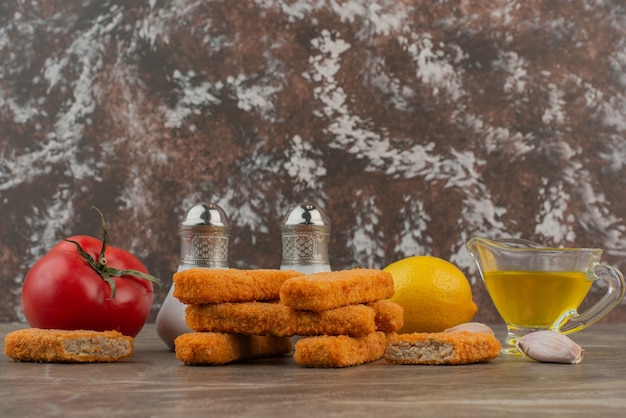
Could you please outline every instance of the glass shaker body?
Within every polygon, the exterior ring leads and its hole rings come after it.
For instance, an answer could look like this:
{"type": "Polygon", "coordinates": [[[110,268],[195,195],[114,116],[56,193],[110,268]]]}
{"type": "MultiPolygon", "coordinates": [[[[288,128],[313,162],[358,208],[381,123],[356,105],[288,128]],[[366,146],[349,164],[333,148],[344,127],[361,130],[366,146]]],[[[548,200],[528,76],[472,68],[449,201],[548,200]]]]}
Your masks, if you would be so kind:
{"type": "MultiPolygon", "coordinates": [[[[181,241],[181,252],[180,261],[177,272],[193,268],[228,269],[228,248],[230,228],[226,215],[220,207],[214,204],[202,203],[191,208],[186,214],[179,227],[179,233],[181,241]]],[[[185,321],[185,313],[186,305],[173,296],[176,283],[172,283],[167,295],[159,311],[156,321],[156,329],[159,336],[171,350],[175,350],[174,341],[181,334],[191,332],[185,321]]]]}

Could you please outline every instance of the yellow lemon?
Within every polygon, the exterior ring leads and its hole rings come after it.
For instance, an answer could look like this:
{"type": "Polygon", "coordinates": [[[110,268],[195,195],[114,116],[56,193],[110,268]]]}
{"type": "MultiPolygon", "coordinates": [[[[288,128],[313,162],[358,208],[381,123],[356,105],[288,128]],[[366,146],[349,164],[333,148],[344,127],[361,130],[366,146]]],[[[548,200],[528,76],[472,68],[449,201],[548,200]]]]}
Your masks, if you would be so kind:
{"type": "Polygon", "coordinates": [[[404,327],[398,332],[402,333],[419,332],[440,332],[447,328],[466,322],[470,322],[477,312],[477,307],[472,299],[471,286],[462,271],[453,264],[443,259],[431,256],[413,256],[395,262],[384,268],[394,279],[394,295],[390,300],[399,304],[404,308],[404,327]]]}

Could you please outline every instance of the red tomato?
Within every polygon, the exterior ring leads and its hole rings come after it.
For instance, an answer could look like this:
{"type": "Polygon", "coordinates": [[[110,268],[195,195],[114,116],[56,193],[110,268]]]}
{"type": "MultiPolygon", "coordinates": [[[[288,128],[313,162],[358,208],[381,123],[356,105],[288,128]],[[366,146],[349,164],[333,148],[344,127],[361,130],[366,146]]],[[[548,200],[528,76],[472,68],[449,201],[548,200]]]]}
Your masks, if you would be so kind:
{"type": "Polygon", "coordinates": [[[105,228],[104,241],[88,236],[76,236],[66,239],[75,242],[61,241],[56,245],[31,268],[24,281],[21,298],[23,311],[27,321],[31,327],[51,329],[84,329],[100,331],[117,330],[126,335],[135,337],[144,326],[150,311],[153,300],[153,283],[159,280],[149,275],[147,269],[135,256],[124,250],[106,245],[107,237],[105,228]],[[82,255],[76,244],[92,259],[92,263],[82,255]],[[104,248],[104,260],[100,255],[104,248]]]}

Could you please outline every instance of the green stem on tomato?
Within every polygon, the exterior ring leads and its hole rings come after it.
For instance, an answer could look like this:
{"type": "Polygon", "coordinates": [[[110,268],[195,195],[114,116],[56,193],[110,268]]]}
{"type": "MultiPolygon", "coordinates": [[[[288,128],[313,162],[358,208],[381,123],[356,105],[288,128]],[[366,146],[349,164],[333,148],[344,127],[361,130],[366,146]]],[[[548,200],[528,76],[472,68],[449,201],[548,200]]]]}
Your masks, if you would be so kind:
{"type": "Polygon", "coordinates": [[[105,222],[104,216],[101,211],[94,207],[91,207],[100,214],[102,223],[103,233],[102,247],[99,254],[98,261],[95,261],[92,256],[85,252],[84,250],[78,242],[66,238],[62,238],[63,240],[74,244],[77,248],[78,252],[89,265],[109,286],[111,290],[111,299],[114,299],[116,294],[116,285],[113,277],[130,276],[135,276],[152,282],[160,288],[160,280],[157,278],[148,274],[135,270],[121,270],[108,266],[105,255],[105,251],[109,240],[108,231],[105,222]]]}

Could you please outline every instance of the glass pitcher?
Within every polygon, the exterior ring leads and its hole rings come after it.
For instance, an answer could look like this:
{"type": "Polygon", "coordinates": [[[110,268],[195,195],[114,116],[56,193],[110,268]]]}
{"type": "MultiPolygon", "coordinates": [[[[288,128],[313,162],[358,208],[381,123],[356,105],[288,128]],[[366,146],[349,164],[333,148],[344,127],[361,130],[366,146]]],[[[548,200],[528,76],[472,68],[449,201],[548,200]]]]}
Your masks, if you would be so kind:
{"type": "Polygon", "coordinates": [[[515,344],[518,339],[529,332],[548,329],[567,334],[579,331],[598,321],[620,303],[626,287],[622,273],[614,267],[599,263],[602,249],[590,248],[559,248],[545,247],[527,240],[513,238],[493,240],[482,238],[473,238],[465,246],[475,260],[484,284],[496,308],[507,325],[507,336],[502,348],[502,353],[519,354],[515,344]],[[584,312],[579,313],[578,309],[595,280],[604,280],[607,286],[604,296],[584,312]]]}

